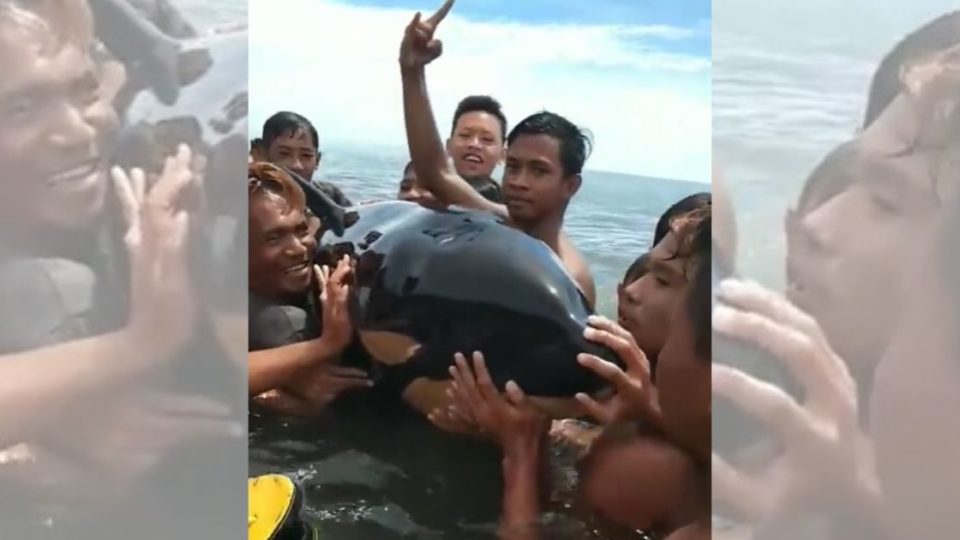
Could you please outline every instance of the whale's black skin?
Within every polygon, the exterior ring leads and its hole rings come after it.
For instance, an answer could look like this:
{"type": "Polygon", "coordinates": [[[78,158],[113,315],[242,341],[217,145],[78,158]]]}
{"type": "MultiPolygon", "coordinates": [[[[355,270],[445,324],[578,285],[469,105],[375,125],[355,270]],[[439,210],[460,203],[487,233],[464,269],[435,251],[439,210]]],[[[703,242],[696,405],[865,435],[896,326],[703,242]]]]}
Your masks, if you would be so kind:
{"type": "Polygon", "coordinates": [[[357,331],[386,331],[410,337],[422,346],[408,361],[400,365],[379,366],[381,380],[401,390],[416,378],[447,379],[454,352],[482,351],[494,382],[500,387],[512,379],[531,396],[569,397],[578,392],[592,393],[604,387],[603,380],[577,363],[576,356],[583,351],[592,353],[620,365],[620,360],[613,352],[586,341],[582,334],[592,309],[557,256],[547,245],[512,227],[491,213],[458,209],[436,211],[405,201],[386,201],[344,209],[337,207],[320,191],[291,173],[307,194],[308,205],[321,219],[316,260],[320,264],[333,264],[346,253],[356,262],[353,315],[357,331]]]}
{"type": "Polygon", "coordinates": [[[91,0],[90,5],[100,37],[111,52],[129,66],[144,64],[138,72],[146,77],[148,84],[163,103],[170,105],[176,102],[180,91],[176,59],[179,51],[175,40],[166,36],[139,12],[126,0],[91,0]]]}

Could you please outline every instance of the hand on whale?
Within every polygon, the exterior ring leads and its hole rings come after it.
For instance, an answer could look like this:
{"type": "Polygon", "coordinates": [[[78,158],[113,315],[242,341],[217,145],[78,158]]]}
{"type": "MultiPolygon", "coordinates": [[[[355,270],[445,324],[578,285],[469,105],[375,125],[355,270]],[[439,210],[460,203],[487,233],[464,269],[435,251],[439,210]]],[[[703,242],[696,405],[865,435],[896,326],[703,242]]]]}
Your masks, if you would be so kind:
{"type": "Polygon", "coordinates": [[[442,42],[433,38],[437,28],[453,7],[454,0],[446,0],[442,6],[429,18],[422,20],[420,12],[416,13],[413,19],[406,29],[401,45],[399,58],[401,65],[407,68],[415,68],[424,66],[436,59],[442,54],[442,42]]]}
{"type": "MultiPolygon", "coordinates": [[[[447,416],[459,419],[462,427],[468,427],[475,433],[492,437],[508,455],[536,455],[539,444],[547,433],[550,423],[546,415],[532,404],[519,386],[513,381],[506,382],[505,391],[502,395],[493,383],[482,352],[473,352],[472,368],[464,356],[458,352],[455,358],[455,365],[449,369],[453,381],[448,393],[454,403],[448,407],[447,416]]],[[[431,414],[431,419],[443,417],[444,411],[438,410],[431,414]]]]}
{"type": "Polygon", "coordinates": [[[617,392],[609,399],[601,403],[585,393],[580,393],[575,396],[583,407],[586,413],[602,424],[608,425],[622,421],[633,420],[641,420],[654,426],[662,426],[662,416],[656,397],[656,389],[652,383],[649,361],[630,333],[616,323],[600,316],[591,316],[588,320],[589,327],[583,332],[586,339],[614,350],[626,366],[626,372],[615,364],[588,353],[579,354],[578,361],[583,365],[608,381],[617,392]]]}

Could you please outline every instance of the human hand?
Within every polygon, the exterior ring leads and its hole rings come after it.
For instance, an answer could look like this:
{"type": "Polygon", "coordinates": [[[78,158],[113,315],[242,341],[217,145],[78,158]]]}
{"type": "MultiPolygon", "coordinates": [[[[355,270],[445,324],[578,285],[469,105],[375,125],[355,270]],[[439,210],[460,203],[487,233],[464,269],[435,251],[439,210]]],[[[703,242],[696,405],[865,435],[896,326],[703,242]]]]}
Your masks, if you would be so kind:
{"type": "Polygon", "coordinates": [[[414,69],[423,67],[442,55],[442,42],[433,38],[437,28],[453,7],[455,0],[445,0],[444,4],[431,16],[425,20],[421,20],[421,15],[418,11],[406,29],[401,45],[399,58],[402,69],[414,69]]]}
{"type": "Polygon", "coordinates": [[[585,412],[601,423],[606,425],[627,420],[643,420],[655,426],[661,426],[662,418],[651,378],[649,361],[629,332],[614,322],[599,316],[592,316],[587,320],[590,327],[585,330],[584,335],[587,339],[612,350],[619,356],[626,366],[626,371],[617,366],[594,355],[584,353],[577,356],[580,364],[593,371],[606,380],[615,388],[616,394],[605,402],[599,402],[584,393],[575,395],[585,412]]]}
{"type": "Polygon", "coordinates": [[[549,427],[549,420],[544,414],[533,407],[518,385],[512,381],[507,382],[505,395],[501,395],[493,383],[481,352],[474,352],[472,370],[463,354],[455,354],[455,365],[450,368],[455,411],[463,418],[472,420],[479,429],[493,437],[500,445],[506,456],[521,455],[525,457],[532,457],[538,454],[541,442],[549,427]]]}
{"type": "Polygon", "coordinates": [[[128,328],[137,342],[165,355],[179,348],[193,336],[196,307],[188,266],[187,256],[191,214],[186,201],[193,190],[198,190],[201,177],[196,171],[191,149],[181,144],[175,156],[167,158],[162,172],[153,186],[148,191],[146,175],[141,169],[133,169],[128,173],[117,167],[111,171],[120,204],[128,226],[125,238],[131,266],[131,313],[128,328]]]}
{"type": "Polygon", "coordinates": [[[350,288],[346,282],[353,270],[349,257],[345,255],[338,263],[332,274],[328,266],[321,267],[313,266],[319,284],[323,326],[321,338],[332,351],[340,352],[349,344],[353,336],[353,329],[349,311],[349,294],[350,288]]]}

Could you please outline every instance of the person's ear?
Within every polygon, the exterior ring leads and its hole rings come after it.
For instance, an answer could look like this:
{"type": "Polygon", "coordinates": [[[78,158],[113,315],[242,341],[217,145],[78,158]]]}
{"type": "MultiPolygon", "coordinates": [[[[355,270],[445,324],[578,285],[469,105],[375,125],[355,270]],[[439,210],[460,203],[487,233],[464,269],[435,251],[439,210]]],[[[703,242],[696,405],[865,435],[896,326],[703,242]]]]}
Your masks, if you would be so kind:
{"type": "Polygon", "coordinates": [[[565,178],[563,183],[564,189],[564,194],[567,199],[572,198],[579,190],[582,184],[582,175],[576,174],[577,175],[572,175],[565,178]]]}

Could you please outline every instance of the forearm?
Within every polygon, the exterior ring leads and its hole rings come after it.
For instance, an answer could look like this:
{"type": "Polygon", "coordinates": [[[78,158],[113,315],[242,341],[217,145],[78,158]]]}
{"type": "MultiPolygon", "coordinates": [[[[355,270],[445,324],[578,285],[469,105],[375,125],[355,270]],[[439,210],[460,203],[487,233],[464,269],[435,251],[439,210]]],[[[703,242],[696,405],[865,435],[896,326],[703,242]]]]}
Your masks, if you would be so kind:
{"type": "Polygon", "coordinates": [[[500,531],[501,540],[539,540],[540,498],[539,482],[541,461],[539,444],[528,449],[505,452],[503,462],[504,484],[503,512],[500,531]]]}
{"type": "Polygon", "coordinates": [[[0,377],[0,448],[31,439],[64,411],[69,409],[74,400],[95,398],[100,399],[130,379],[139,375],[156,363],[158,357],[167,353],[138,340],[128,332],[121,331],[0,357],[2,373],[0,377]]]}
{"type": "Polygon", "coordinates": [[[409,152],[415,168],[418,182],[439,196],[445,194],[443,174],[451,172],[447,155],[438,131],[427,91],[424,67],[418,68],[401,68],[405,122],[409,152]]]}
{"type": "Polygon", "coordinates": [[[276,348],[248,353],[248,392],[251,397],[281,386],[299,371],[323,361],[332,360],[338,352],[329,347],[323,339],[319,338],[312,340],[276,348]]]}

